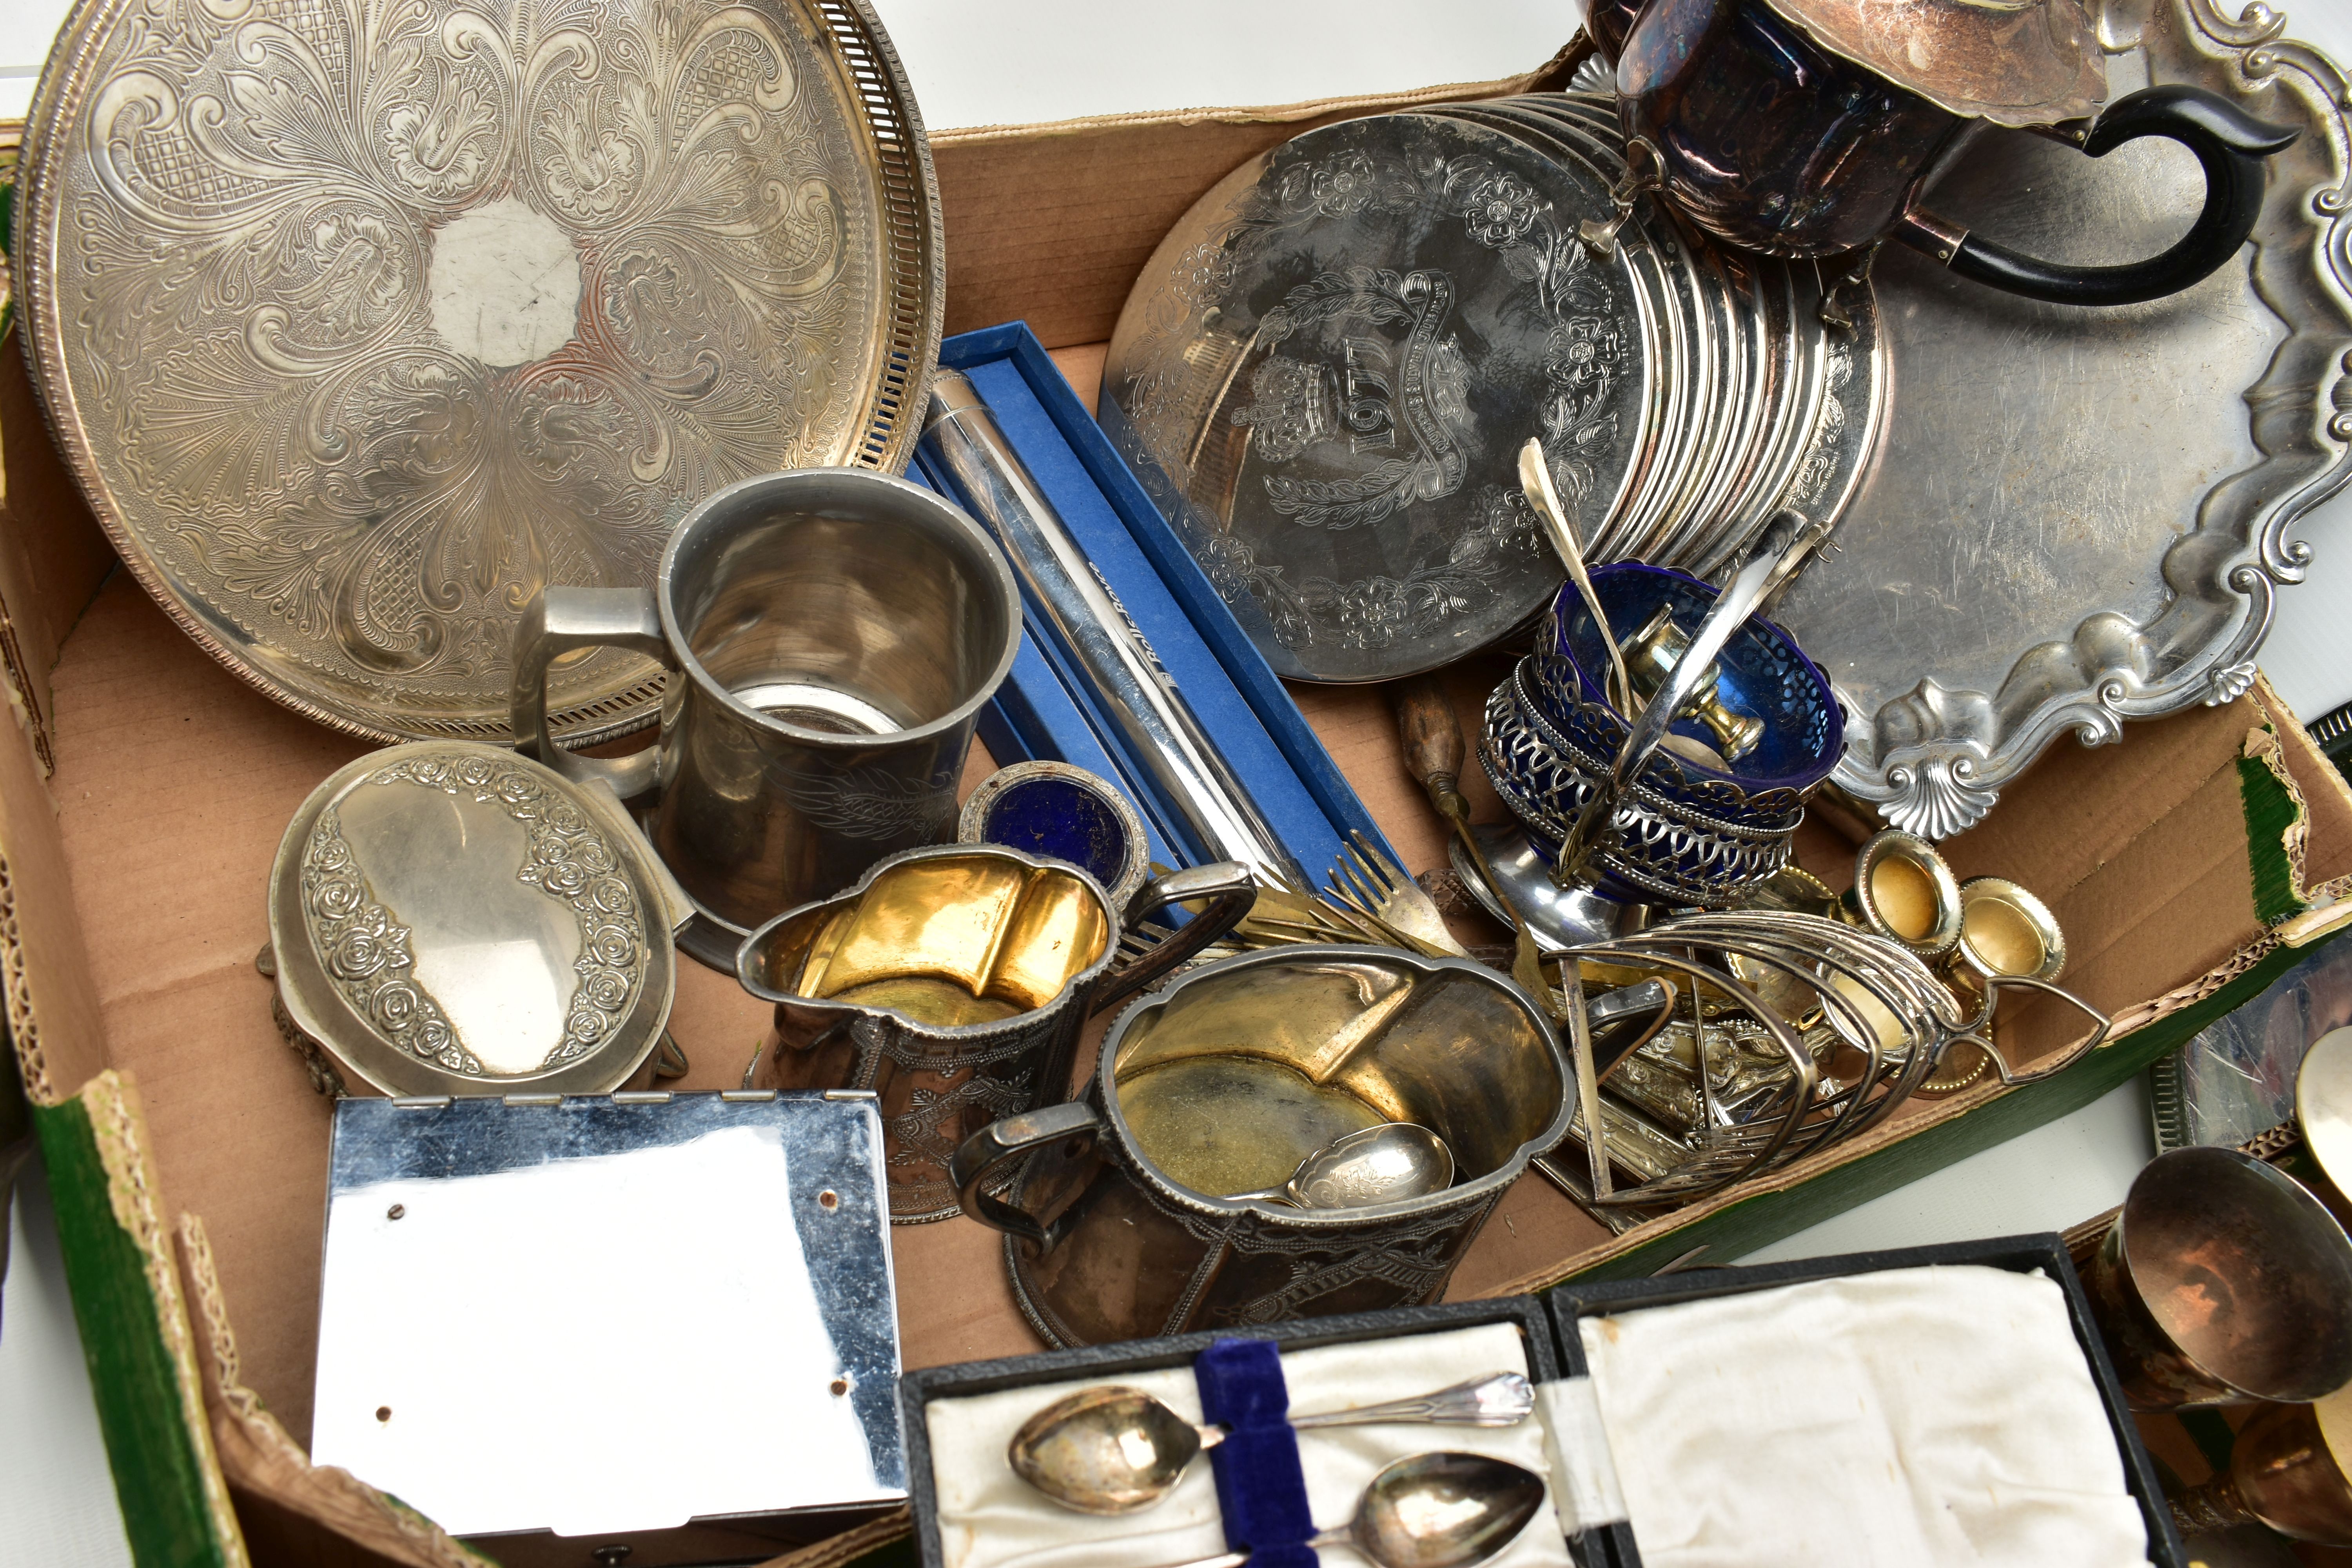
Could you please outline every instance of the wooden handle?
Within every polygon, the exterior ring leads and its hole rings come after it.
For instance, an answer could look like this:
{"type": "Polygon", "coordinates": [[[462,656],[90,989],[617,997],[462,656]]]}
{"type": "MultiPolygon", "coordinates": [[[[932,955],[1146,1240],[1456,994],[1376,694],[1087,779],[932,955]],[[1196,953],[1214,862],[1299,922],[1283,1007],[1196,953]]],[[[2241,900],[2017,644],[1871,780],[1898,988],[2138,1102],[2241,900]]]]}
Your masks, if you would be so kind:
{"type": "Polygon", "coordinates": [[[1391,688],[1391,705],[1396,714],[1405,764],[1442,814],[1454,815],[1449,801],[1460,801],[1457,784],[1466,748],[1454,710],[1440,679],[1428,673],[1396,681],[1391,688]]]}

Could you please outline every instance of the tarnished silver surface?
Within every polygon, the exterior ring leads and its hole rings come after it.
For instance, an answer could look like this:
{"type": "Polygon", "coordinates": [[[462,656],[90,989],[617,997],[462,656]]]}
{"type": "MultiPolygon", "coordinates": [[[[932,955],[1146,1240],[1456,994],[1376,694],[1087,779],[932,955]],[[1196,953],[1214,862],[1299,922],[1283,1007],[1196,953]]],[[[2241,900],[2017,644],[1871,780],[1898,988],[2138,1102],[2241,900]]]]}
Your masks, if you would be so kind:
{"type": "Polygon", "coordinates": [[[1452,1184],[1453,1158],[1443,1139],[1427,1129],[1407,1122],[1389,1121],[1341,1136],[1304,1159],[1287,1181],[1279,1187],[1227,1195],[1231,1201],[1272,1201],[1300,1208],[1332,1208],[1366,1206],[1421,1196],[1452,1184]]]}
{"type": "Polygon", "coordinates": [[[2084,1277],[2096,1325],[2106,1342],[2124,1397],[2137,1411],[2262,1403],[2303,1404],[2326,1398],[2352,1378],[2352,1250],[2344,1229],[2315,1195],[2278,1167],[2237,1149],[2194,1146],[2164,1152],[2139,1172],[2084,1277]]]}
{"type": "Polygon", "coordinates": [[[702,1094],[340,1103],[331,1157],[311,1453],[390,1491],[457,1535],[554,1531],[570,1540],[492,1543],[505,1560],[673,1562],[703,1554],[654,1534],[700,1519],[897,1505],[908,1489],[898,1403],[898,1331],[882,1186],[882,1131],[866,1096],[702,1094]],[[618,1346],[658,1351],[662,1371],[608,1372],[618,1346]]]}
{"type": "Polygon", "coordinates": [[[1472,830],[1496,881],[1502,884],[1499,898],[1456,837],[1449,841],[1449,864],[1467,890],[1494,918],[1509,927],[1515,912],[1535,934],[1543,952],[1555,952],[1583,943],[1611,940],[1628,925],[1637,928],[1649,913],[1649,906],[1619,902],[1601,896],[1588,887],[1559,888],[1552,879],[1549,864],[1537,850],[1525,829],[1512,821],[1478,826],[1472,830]]]}
{"type": "MultiPolygon", "coordinates": [[[[1889,390],[1875,297],[1866,277],[1848,283],[1838,296],[1845,325],[1827,331],[1820,311],[1835,277],[1811,261],[1741,258],[1769,275],[1783,276],[1790,289],[1788,385],[1778,426],[1768,431],[1739,506],[1725,510],[1676,553],[1622,549],[1621,556],[1679,566],[1713,582],[1728,568],[1773,511],[1785,508],[1833,528],[1847,508],[1877,446],[1887,411],[1889,390]]],[[[1539,113],[1585,147],[1620,148],[1623,134],[1613,95],[1572,90],[1559,94],[1532,94],[1510,100],[1539,113]]]]}
{"type": "Polygon", "coordinates": [[[1178,1483],[1204,1447],[1226,1436],[1223,1428],[1190,1423],[1162,1400],[1141,1390],[1119,1384],[1106,1384],[1076,1392],[1040,1409],[1024,1423],[1007,1446],[1007,1461],[1013,1472],[1044,1495],[1076,1512],[1112,1517],[1157,1506],[1178,1483]]]}
{"type": "MultiPolygon", "coordinates": [[[[242,677],[320,722],[375,739],[436,735],[505,741],[509,646],[522,605],[542,584],[646,587],[673,524],[722,485],[787,466],[858,465],[895,471],[908,454],[941,329],[942,267],[936,189],[919,121],[898,63],[865,0],[426,0],[385,9],[352,0],[83,0],[67,23],[36,98],[16,249],[31,365],[64,454],[128,566],[192,637],[242,677]]],[[[651,718],[661,677],[641,656],[605,650],[557,672],[554,731],[573,742],[618,733],[651,718]]]]}
{"type": "Polygon", "coordinates": [[[1770,0],[1772,9],[1823,47],[1954,113],[2011,126],[2044,125],[2090,116],[2107,100],[2106,80],[2100,57],[2096,0],[1770,0]]]}
{"type": "MultiPolygon", "coordinates": [[[[1635,1176],[1640,1185],[1595,1197],[1554,1158],[1538,1168],[1589,1209],[1638,1209],[1688,1202],[1879,1125],[1961,1048],[1983,1052],[2005,1085],[2037,1082],[2070,1066],[2105,1041],[2113,1024],[2080,999],[2044,982],[2011,975],[1994,979],[1965,1003],[1902,943],[1877,932],[1787,910],[1753,909],[1677,915],[1640,932],[1573,949],[1575,957],[1675,975],[1694,997],[1709,991],[1748,1016],[1748,1053],[1759,1064],[1780,1063],[1750,1081],[1733,1117],[1710,1076],[1692,1075],[1701,1117],[1685,1141],[1631,1116],[1600,1118],[1612,1161],[1635,1176]],[[2015,988],[2065,1001],[2085,1014],[2096,1026],[2073,1046],[2021,1071],[2011,1067],[1989,1033],[2000,991],[2015,988]],[[1767,969],[1814,998],[1789,1012],[1820,1017],[1801,1037],[1781,1008],[1768,1005],[1729,971],[1735,958],[1751,973],[1767,969]]],[[[1583,1142],[1580,1119],[1570,1136],[1583,1142]]]]}
{"type": "MultiPolygon", "coordinates": [[[[1659,455],[1637,474],[1633,492],[1589,552],[1596,561],[1632,559],[1675,566],[1713,580],[1729,568],[1770,516],[1783,507],[1833,528],[1874,452],[1888,399],[1874,298],[1865,279],[1842,292],[1848,325],[1832,331],[1820,318],[1823,282],[1815,264],[1724,254],[1710,241],[1690,238],[1668,211],[1643,203],[1630,215],[1619,238],[1637,282],[1657,274],[1649,351],[1658,363],[1680,367],[1665,376],[1669,395],[1653,405],[1665,426],[1643,450],[1659,455]],[[1743,344],[1736,353],[1725,344],[1734,328],[1743,344]],[[1730,287],[1734,271],[1748,275],[1736,294],[1730,287]]],[[[1623,135],[1612,96],[1590,93],[1540,93],[1436,108],[1432,113],[1494,125],[1553,158],[1583,163],[1611,184],[1624,177],[1623,135]]]]}
{"type": "Polygon", "coordinates": [[[503,750],[466,742],[426,742],[364,755],[324,780],[290,821],[273,866],[269,892],[270,948],[281,1026],[305,1053],[319,1088],[340,1094],[348,1072],[383,1094],[607,1093],[636,1079],[664,1032],[676,984],[672,931],[688,908],[614,798],[503,750]]]}
{"type": "MultiPolygon", "coordinates": [[[[1612,560],[1633,542],[1646,540],[1657,530],[1701,453],[1700,433],[1717,393],[1717,353],[1709,334],[1714,318],[1700,298],[1700,275],[1685,236],[1669,216],[1645,205],[1625,217],[1618,247],[1633,283],[1638,315],[1644,330],[1643,353],[1654,366],[1646,426],[1636,449],[1625,500],[1593,530],[1588,521],[1581,535],[1593,560],[1612,560]]],[[[1605,186],[1623,177],[1621,132],[1572,145],[1564,144],[1549,123],[1538,120],[1532,96],[1435,106],[1427,113],[1496,129],[1549,158],[1580,164],[1605,186]]]]}
{"type": "MultiPolygon", "coordinates": [[[[1025,1422],[1007,1446],[1007,1461],[1018,1476],[1052,1500],[1078,1512],[1108,1516],[1139,1511],[1160,1501],[1203,1449],[1216,1446],[1229,1435],[1223,1426],[1188,1423],[1160,1398],[1136,1388],[1112,1384],[1077,1391],[1040,1409],[1025,1422]]],[[[1534,1412],[1534,1387],[1520,1372],[1499,1372],[1422,1394],[1328,1412],[1288,1415],[1287,1424],[1297,1431],[1397,1423],[1500,1428],[1519,1424],[1534,1412]]]]}
{"type": "Polygon", "coordinates": [[[1015,1299],[1033,1325],[1057,1345],[1095,1343],[1433,1301],[1496,1203],[1536,1154],[1557,1144],[1568,1127],[1570,1071],[1548,1021],[1521,992],[1470,960],[1427,958],[1389,947],[1295,945],[1224,959],[1171,980],[1111,1023],[1084,1100],[1004,1120],[968,1139],[952,1162],[967,1214],[1006,1231],[1015,1299]],[[1455,1155],[1457,1182],[1438,1193],[1370,1207],[1302,1209],[1213,1194],[1256,1190],[1286,1174],[1339,1126],[1408,1120],[1436,1131],[1455,1155]],[[1018,1163],[1022,1173],[1005,1199],[992,1195],[993,1181],[1018,1163]]]}
{"type": "MultiPolygon", "coordinates": [[[[2231,95],[2264,120],[2304,129],[2294,146],[2273,159],[2266,205],[2245,257],[2173,300],[2094,312],[2039,305],[1971,287],[1908,252],[1890,248],[1876,268],[1881,328],[1895,384],[1895,418],[1829,552],[1808,566],[1774,613],[1836,682],[1848,711],[1848,747],[1835,781],[1898,825],[1932,838],[1957,833],[1984,816],[2005,785],[2067,730],[2088,745],[2120,739],[2123,721],[2234,699],[2251,685],[2278,587],[2302,580],[2311,552],[2287,530],[2352,475],[2352,386],[2344,374],[2352,335],[2347,213],[2352,210],[2352,147],[2340,68],[2284,36],[2285,18],[2266,8],[2231,23],[2207,0],[2116,0],[2105,17],[2113,90],[2180,80],[2231,95]]],[[[1984,232],[2074,263],[2121,261],[2175,237],[2199,202],[2200,173],[2186,152],[2156,140],[2125,146],[2095,163],[2031,135],[1989,132],[1935,189],[1937,204],[1984,232]]]]}
{"type": "Polygon", "coordinates": [[[1214,861],[1150,879],[1124,906],[1115,909],[1093,877],[1075,866],[995,846],[944,845],[914,849],[882,859],[851,889],[772,919],[742,941],[735,973],[749,994],[774,1007],[772,1025],[745,1072],[744,1089],[853,1089],[880,1096],[893,1223],[934,1223],[958,1213],[958,1192],[947,1164],[962,1140],[1001,1118],[1029,1110],[1066,1089],[1085,1021],[1163,977],[1228,931],[1252,907],[1255,885],[1238,863],[1214,861]],[[1179,904],[1198,911],[1171,935],[1129,948],[1116,939],[1179,904]]]}
{"type": "Polygon", "coordinates": [[[981,710],[1010,671],[1022,635],[1018,594],[1000,551],[973,519],[930,490],[898,478],[856,468],[801,468],[745,480],[712,494],[677,526],[652,589],[548,588],[520,606],[514,655],[512,726],[522,745],[571,779],[605,781],[624,800],[652,796],[647,833],[698,910],[684,942],[691,955],[730,973],[744,933],[786,909],[840,889],[885,856],[946,837],[956,816],[955,792],[981,710]],[[544,693],[568,657],[605,647],[652,656],[677,672],[664,702],[659,744],[617,759],[585,756],[551,743],[544,693]]]}
{"type": "MultiPolygon", "coordinates": [[[[1347,1548],[1376,1568],[1473,1568],[1501,1553],[1541,1509],[1545,1496],[1544,1479],[1518,1465],[1477,1454],[1442,1451],[1418,1454],[1392,1462],[1374,1476],[1348,1521],[1325,1528],[1304,1543],[1318,1553],[1333,1545],[1347,1548]]],[[[1245,1568],[1253,1554],[1245,1550],[1175,1564],[1171,1568],[1245,1568]]]]}
{"type": "Polygon", "coordinates": [[[1103,383],[1104,424],[1270,663],[1284,676],[1345,682],[1384,679],[1435,667],[1487,643],[1531,614],[1560,579],[1515,480],[1519,444],[1538,436],[1581,532],[1590,538],[1624,497],[1655,371],[1644,351],[1634,286],[1622,259],[1595,260],[1573,239],[1578,222],[1612,210],[1605,184],[1582,172],[1552,166],[1517,142],[1475,126],[1419,115],[1388,115],[1316,129],[1242,166],[1202,198],[1155,251],[1112,339],[1103,383]]]}

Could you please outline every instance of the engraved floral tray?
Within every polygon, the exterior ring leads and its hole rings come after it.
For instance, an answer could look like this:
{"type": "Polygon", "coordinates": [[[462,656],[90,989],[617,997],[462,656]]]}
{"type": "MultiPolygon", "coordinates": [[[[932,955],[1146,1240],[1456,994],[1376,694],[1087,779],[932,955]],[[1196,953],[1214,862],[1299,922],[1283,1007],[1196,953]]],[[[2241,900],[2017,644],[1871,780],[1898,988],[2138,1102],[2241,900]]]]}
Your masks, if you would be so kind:
{"type": "MultiPolygon", "coordinates": [[[[864,0],[83,0],[69,17],[35,97],[16,253],[32,370],[63,451],[127,565],[192,637],[241,676],[318,721],[362,736],[508,739],[509,643],[520,609],[541,584],[650,585],[670,528],[700,498],[732,480],[788,467],[854,464],[897,471],[912,446],[941,326],[942,268],[937,194],[920,123],[898,61],[864,0]]],[[[554,673],[558,731],[579,742],[649,721],[662,684],[650,660],[607,650],[554,673]]]]}
{"type": "MultiPolygon", "coordinates": [[[[2102,24],[2113,97],[2149,82],[2194,82],[2233,98],[2263,120],[2301,128],[2296,144],[2273,160],[2263,214],[2242,257],[2176,298],[2108,311],[2040,305],[1978,288],[1896,247],[1882,252],[1874,272],[1893,386],[1891,414],[1877,458],[1831,542],[1773,612],[1835,681],[1847,710],[1847,750],[1834,780],[1902,826],[1939,838],[1978,821],[2006,784],[2068,729],[2087,745],[2119,740],[2122,721],[2234,699],[2251,684],[2278,587],[2301,581],[2311,550],[2286,531],[2352,477],[2352,151],[2340,68],[2284,35],[2285,18],[2258,4],[2232,23],[2208,0],[2110,0],[2102,24]]],[[[2170,142],[2137,142],[2096,161],[2024,132],[1990,132],[1934,190],[1937,209],[2026,252],[2105,264],[2151,254],[2185,230],[2202,187],[2195,160],[2170,142]]]]}

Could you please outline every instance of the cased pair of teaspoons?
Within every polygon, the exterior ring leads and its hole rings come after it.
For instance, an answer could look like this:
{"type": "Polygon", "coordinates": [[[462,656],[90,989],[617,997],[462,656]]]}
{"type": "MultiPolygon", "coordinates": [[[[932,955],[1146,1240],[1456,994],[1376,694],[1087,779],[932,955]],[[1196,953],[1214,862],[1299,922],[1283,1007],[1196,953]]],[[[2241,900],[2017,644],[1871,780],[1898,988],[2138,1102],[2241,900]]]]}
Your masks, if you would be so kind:
{"type": "MultiPolygon", "coordinates": [[[[1021,1426],[1008,1446],[1007,1458],[1015,1473],[1046,1497],[1075,1511],[1108,1516],[1141,1511],[1161,1502],[1203,1450],[1216,1446],[1229,1435],[1223,1426],[1191,1424],[1163,1401],[1138,1388],[1111,1384],[1077,1391],[1044,1407],[1021,1426]]],[[[1294,1430],[1401,1423],[1506,1428],[1527,1419],[1535,1407],[1532,1385],[1522,1373],[1502,1371],[1416,1396],[1348,1410],[1289,1416],[1294,1430]]]]}
{"type": "MultiPolygon", "coordinates": [[[[1314,1551],[1335,1545],[1348,1546],[1378,1568],[1474,1568],[1503,1552],[1535,1517],[1546,1497],[1543,1478],[1524,1467],[1486,1456],[1458,1451],[1412,1455],[1386,1466],[1369,1482],[1347,1521],[1323,1530],[1300,1543],[1314,1551]]],[[[1181,1564],[1173,1568],[1241,1568],[1254,1558],[1246,1549],[1181,1564]]]]}

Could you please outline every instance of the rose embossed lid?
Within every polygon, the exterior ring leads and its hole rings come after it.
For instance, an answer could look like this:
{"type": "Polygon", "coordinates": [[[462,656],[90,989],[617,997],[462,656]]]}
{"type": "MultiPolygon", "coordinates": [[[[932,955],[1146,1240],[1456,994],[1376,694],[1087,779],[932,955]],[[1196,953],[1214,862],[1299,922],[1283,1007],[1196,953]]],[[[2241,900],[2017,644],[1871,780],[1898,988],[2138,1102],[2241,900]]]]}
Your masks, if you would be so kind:
{"type": "Polygon", "coordinates": [[[278,979],[277,1020],[325,1093],[375,1090],[396,1096],[610,1092],[683,1065],[664,1034],[676,984],[673,933],[688,907],[610,793],[572,784],[535,762],[479,743],[430,741],[371,752],[336,772],[313,792],[289,823],[271,872],[270,942],[259,963],[278,979]]]}

